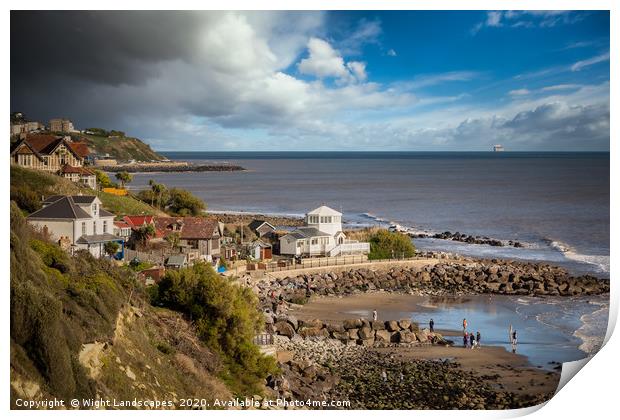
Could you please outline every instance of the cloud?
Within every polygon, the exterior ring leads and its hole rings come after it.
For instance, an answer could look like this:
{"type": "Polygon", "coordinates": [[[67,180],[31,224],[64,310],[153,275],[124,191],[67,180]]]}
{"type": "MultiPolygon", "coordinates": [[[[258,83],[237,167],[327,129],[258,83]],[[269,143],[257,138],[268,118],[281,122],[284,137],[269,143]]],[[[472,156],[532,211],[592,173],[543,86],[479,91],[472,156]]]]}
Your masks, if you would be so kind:
{"type": "Polygon", "coordinates": [[[298,68],[301,73],[316,76],[321,78],[328,77],[345,78],[349,74],[345,66],[344,60],[336,50],[326,41],[316,38],[311,38],[308,43],[308,57],[301,60],[298,65],[298,68]]]}
{"type": "Polygon", "coordinates": [[[555,85],[543,87],[541,90],[545,92],[548,91],[559,91],[577,89],[581,87],[582,87],[582,85],[574,84],[558,84],[560,85],[555,85]]]}
{"type": "Polygon", "coordinates": [[[481,72],[467,71],[453,71],[442,73],[423,75],[417,77],[410,81],[404,82],[400,82],[396,84],[400,88],[408,90],[417,89],[452,82],[463,82],[472,80],[482,76],[481,72]]]}
{"type": "Polygon", "coordinates": [[[339,48],[344,54],[349,56],[354,55],[360,55],[362,52],[362,46],[369,44],[381,44],[379,39],[382,31],[381,21],[377,19],[371,20],[365,19],[361,19],[353,31],[348,32],[338,44],[339,48]]]}
{"type": "Polygon", "coordinates": [[[394,57],[398,55],[397,54],[395,50],[394,49],[390,49],[387,51],[387,55],[390,56],[394,57]]]}
{"type": "Polygon", "coordinates": [[[609,61],[610,57],[609,51],[608,53],[603,54],[584,60],[579,61],[575,63],[571,66],[571,71],[576,72],[574,71],[579,71],[586,67],[602,62],[609,61]]]}
{"type": "Polygon", "coordinates": [[[351,61],[347,63],[347,67],[358,81],[364,81],[367,79],[366,68],[366,63],[357,61],[351,61]]]}
{"type": "Polygon", "coordinates": [[[587,14],[583,12],[565,11],[535,11],[488,11],[485,19],[473,26],[470,32],[474,35],[482,29],[486,27],[494,28],[505,27],[517,28],[548,27],[552,27],[562,24],[572,24],[581,21],[587,14]]]}
{"type": "Polygon", "coordinates": [[[528,95],[532,92],[530,90],[523,88],[521,89],[511,90],[509,93],[509,95],[514,96],[521,96],[528,95]]]}

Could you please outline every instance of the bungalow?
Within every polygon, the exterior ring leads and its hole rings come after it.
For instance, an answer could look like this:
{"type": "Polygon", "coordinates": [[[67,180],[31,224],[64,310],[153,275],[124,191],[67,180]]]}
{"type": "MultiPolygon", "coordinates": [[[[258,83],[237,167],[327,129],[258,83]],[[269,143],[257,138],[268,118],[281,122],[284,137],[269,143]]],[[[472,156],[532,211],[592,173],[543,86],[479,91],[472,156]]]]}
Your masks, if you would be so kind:
{"type": "Polygon", "coordinates": [[[283,255],[306,256],[331,256],[361,254],[367,254],[370,250],[370,244],[365,242],[360,242],[346,239],[346,236],[342,230],[342,213],[339,212],[326,206],[322,206],[307,213],[305,217],[305,226],[296,229],[280,238],[280,253],[283,255]]]}
{"type": "Polygon", "coordinates": [[[62,167],[59,172],[59,175],[76,183],[82,184],[94,190],[97,190],[97,185],[96,176],[94,172],[90,170],[83,167],[77,167],[71,166],[67,164],[62,167]]]}
{"type": "Polygon", "coordinates": [[[271,235],[276,230],[274,226],[267,222],[263,220],[258,220],[254,219],[249,225],[249,227],[253,233],[255,233],[258,238],[260,238],[271,235]]]}
{"type": "Polygon", "coordinates": [[[178,246],[182,253],[188,254],[197,252],[199,257],[203,257],[209,261],[215,261],[219,258],[221,253],[220,244],[220,226],[216,220],[199,217],[154,217],[154,224],[159,236],[165,238],[170,235],[178,235],[178,246]]]}
{"type": "Polygon", "coordinates": [[[250,246],[251,255],[254,259],[259,260],[267,260],[272,258],[272,248],[271,244],[264,242],[260,240],[255,240],[250,246]]]}
{"type": "Polygon", "coordinates": [[[114,221],[114,229],[113,233],[118,236],[122,238],[126,242],[128,242],[130,238],[132,233],[132,229],[131,225],[124,221],[114,221]]]}
{"type": "Polygon", "coordinates": [[[27,221],[35,227],[50,235],[51,239],[57,241],[64,248],[72,252],[76,250],[85,249],[96,257],[105,256],[104,245],[109,242],[118,242],[121,246],[121,253],[124,242],[122,238],[113,234],[114,214],[102,209],[100,199],[95,196],[70,196],[56,195],[47,198],[43,203],[43,208],[34,212],[27,217],[27,221]]]}

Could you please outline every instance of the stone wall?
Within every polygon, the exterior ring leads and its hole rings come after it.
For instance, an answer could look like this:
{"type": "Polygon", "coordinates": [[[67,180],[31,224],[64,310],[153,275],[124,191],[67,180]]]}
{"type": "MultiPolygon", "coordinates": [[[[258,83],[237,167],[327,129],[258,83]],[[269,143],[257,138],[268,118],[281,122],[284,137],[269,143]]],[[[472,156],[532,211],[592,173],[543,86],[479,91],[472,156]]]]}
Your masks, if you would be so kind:
{"type": "Polygon", "coordinates": [[[427,329],[419,329],[418,324],[407,319],[384,321],[371,321],[364,319],[351,319],[338,322],[324,322],[318,319],[310,320],[298,320],[292,315],[283,315],[276,317],[266,314],[267,330],[292,339],[299,337],[305,339],[336,339],[344,344],[382,347],[398,345],[403,346],[430,344],[452,344],[443,338],[440,334],[431,332],[427,329]]]}

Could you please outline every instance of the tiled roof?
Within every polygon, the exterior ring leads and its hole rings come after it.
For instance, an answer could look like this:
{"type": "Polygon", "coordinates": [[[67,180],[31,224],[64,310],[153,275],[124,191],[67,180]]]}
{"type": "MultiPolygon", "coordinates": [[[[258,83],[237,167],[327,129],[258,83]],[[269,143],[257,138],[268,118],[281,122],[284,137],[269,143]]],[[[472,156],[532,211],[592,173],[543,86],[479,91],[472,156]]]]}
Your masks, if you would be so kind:
{"type": "Polygon", "coordinates": [[[85,143],[68,141],[63,136],[59,136],[50,134],[29,134],[20,142],[17,144],[25,143],[37,154],[44,155],[48,155],[54,151],[59,144],[64,142],[67,147],[77,156],[81,158],[86,157],[89,153],[88,147],[85,143]]]}
{"type": "Polygon", "coordinates": [[[302,239],[316,237],[328,237],[333,235],[321,231],[316,228],[312,227],[300,227],[284,236],[292,236],[296,239],[302,239]]]}
{"type": "Polygon", "coordinates": [[[182,239],[210,239],[218,236],[218,224],[217,220],[213,219],[198,217],[158,217],[154,218],[156,230],[163,232],[164,235],[173,232],[172,226],[177,224],[181,240],[182,239]]]}
{"type": "Polygon", "coordinates": [[[92,217],[77,205],[76,205],[71,196],[65,196],[52,202],[41,209],[34,212],[27,217],[30,219],[89,219],[92,217]]]}
{"type": "Polygon", "coordinates": [[[153,216],[142,216],[144,215],[136,216],[130,216],[128,215],[123,217],[123,221],[127,223],[132,227],[140,227],[144,225],[145,224],[151,224],[153,221],[153,216]]]}
{"type": "Polygon", "coordinates": [[[90,204],[97,198],[96,196],[88,195],[73,195],[75,196],[71,196],[71,197],[75,203],[84,204],[90,204]]]}
{"type": "Polygon", "coordinates": [[[132,226],[127,223],[128,222],[122,221],[113,221],[114,225],[119,228],[129,228],[132,226]]]}
{"type": "Polygon", "coordinates": [[[99,209],[99,216],[102,217],[113,217],[116,216],[112,213],[104,209],[99,209]]]}
{"type": "Polygon", "coordinates": [[[82,142],[68,142],[69,147],[79,156],[83,158],[88,156],[90,152],[90,151],[87,144],[82,142]]]}
{"type": "Polygon", "coordinates": [[[64,174],[75,173],[83,175],[94,176],[95,174],[91,171],[88,169],[81,167],[75,167],[68,165],[64,165],[60,171],[61,174],[64,174]]]}

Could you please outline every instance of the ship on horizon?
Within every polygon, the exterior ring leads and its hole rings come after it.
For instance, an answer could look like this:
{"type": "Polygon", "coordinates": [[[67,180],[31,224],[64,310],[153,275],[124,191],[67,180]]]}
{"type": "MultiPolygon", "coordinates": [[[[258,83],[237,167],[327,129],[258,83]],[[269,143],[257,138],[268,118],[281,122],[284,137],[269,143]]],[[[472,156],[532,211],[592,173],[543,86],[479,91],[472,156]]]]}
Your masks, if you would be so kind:
{"type": "Polygon", "coordinates": [[[493,146],[493,151],[496,152],[501,152],[505,151],[504,147],[500,144],[497,144],[493,146]]]}

